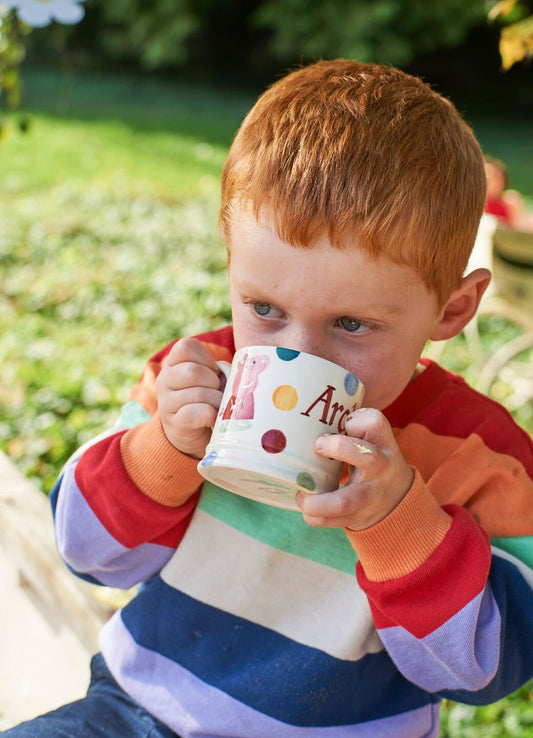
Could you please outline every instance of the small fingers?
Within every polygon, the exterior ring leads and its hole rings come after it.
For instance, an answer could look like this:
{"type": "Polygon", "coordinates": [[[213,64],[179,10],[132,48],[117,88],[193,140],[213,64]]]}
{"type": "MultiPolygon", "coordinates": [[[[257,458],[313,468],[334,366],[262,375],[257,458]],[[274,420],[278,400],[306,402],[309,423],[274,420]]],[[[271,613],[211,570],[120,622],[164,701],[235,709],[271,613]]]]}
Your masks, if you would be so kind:
{"type": "Polygon", "coordinates": [[[350,414],[346,420],[345,427],[346,433],[350,436],[355,437],[376,445],[381,446],[393,437],[391,426],[381,411],[371,408],[360,408],[350,414]]]}
{"type": "Polygon", "coordinates": [[[349,488],[342,488],[333,492],[310,494],[299,492],[296,498],[297,503],[302,511],[304,519],[309,525],[324,527],[335,527],[348,526],[353,522],[354,516],[358,515],[360,510],[364,508],[367,503],[367,496],[362,489],[356,497],[349,488]]]}
{"type": "Polygon", "coordinates": [[[221,389],[221,379],[215,364],[215,369],[208,367],[203,364],[185,361],[178,364],[169,365],[161,371],[161,380],[165,385],[167,389],[174,390],[180,390],[197,387],[202,388],[209,388],[217,390],[221,389]]]}
{"type": "Polygon", "coordinates": [[[314,449],[319,455],[338,460],[358,469],[360,473],[360,479],[364,476],[365,472],[377,474],[384,461],[382,453],[379,448],[365,440],[345,435],[322,435],[315,440],[314,449]]]}
{"type": "Polygon", "coordinates": [[[211,430],[216,420],[217,411],[212,405],[199,403],[184,405],[172,416],[167,416],[166,420],[162,417],[163,426],[168,439],[180,452],[199,459],[205,454],[205,449],[211,435],[211,430]]]}
{"type": "Polygon", "coordinates": [[[180,407],[176,414],[176,420],[190,431],[191,430],[212,429],[215,423],[217,415],[217,410],[213,405],[205,403],[197,403],[195,404],[186,404],[180,407]]]}
{"type": "Polygon", "coordinates": [[[167,359],[167,365],[172,366],[187,362],[204,365],[216,373],[219,371],[215,360],[212,355],[204,345],[197,339],[191,337],[187,337],[179,340],[174,344],[169,352],[167,359]]]}
{"type": "Polygon", "coordinates": [[[195,407],[201,405],[211,407],[216,415],[220,405],[222,394],[220,390],[198,386],[193,386],[161,393],[158,398],[158,405],[160,414],[172,415],[176,413],[181,409],[187,406],[191,406],[195,407]]]}
{"type": "Polygon", "coordinates": [[[193,338],[184,338],[175,343],[171,349],[158,377],[156,383],[158,394],[168,390],[173,391],[196,387],[221,390],[225,383],[223,375],[211,354],[201,342],[193,338]]]}

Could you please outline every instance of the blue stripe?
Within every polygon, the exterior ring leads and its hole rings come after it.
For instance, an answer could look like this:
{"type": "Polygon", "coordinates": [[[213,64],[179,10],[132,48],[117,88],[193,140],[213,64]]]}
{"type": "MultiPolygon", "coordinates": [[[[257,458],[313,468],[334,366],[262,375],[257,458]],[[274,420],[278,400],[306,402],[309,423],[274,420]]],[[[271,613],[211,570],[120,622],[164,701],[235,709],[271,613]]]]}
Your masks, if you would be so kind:
{"type": "Polygon", "coordinates": [[[101,642],[106,662],[122,688],[132,697],[179,735],[190,735],[192,721],[195,727],[194,736],[246,736],[256,738],[352,738],[411,738],[417,737],[437,738],[439,704],[430,702],[419,709],[356,725],[334,725],[326,727],[303,727],[281,722],[257,711],[197,678],[189,671],[166,658],[135,643],[120,617],[115,616],[105,626],[101,636],[101,642]]]}
{"type": "Polygon", "coordinates": [[[121,612],[123,621],[137,643],[181,665],[200,679],[254,709],[283,722],[304,727],[356,724],[385,717],[422,707],[435,699],[404,679],[394,666],[385,652],[367,655],[358,662],[338,660],[318,650],[297,643],[275,632],[201,603],[166,585],[159,576],[121,612]],[[166,617],[156,617],[161,612],[167,613],[166,617]]]}
{"type": "Polygon", "coordinates": [[[55,520],[55,513],[57,505],[58,495],[61,484],[63,477],[63,473],[58,479],[55,484],[49,495],[50,505],[51,503],[52,514],[55,520]]]}

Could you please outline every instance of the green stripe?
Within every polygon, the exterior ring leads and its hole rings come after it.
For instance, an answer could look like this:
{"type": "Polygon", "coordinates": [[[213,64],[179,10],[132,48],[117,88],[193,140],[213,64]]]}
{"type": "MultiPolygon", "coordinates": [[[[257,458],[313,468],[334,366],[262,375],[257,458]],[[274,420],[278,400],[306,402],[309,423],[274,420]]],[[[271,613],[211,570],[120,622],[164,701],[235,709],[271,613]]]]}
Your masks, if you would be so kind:
{"type": "Polygon", "coordinates": [[[512,555],[533,569],[533,537],[529,536],[523,536],[521,537],[511,537],[491,538],[491,544],[512,555]]]}
{"type": "Polygon", "coordinates": [[[222,489],[205,481],[199,503],[200,509],[243,533],[272,547],[328,566],[346,573],[354,574],[357,557],[342,528],[316,528],[306,524],[300,512],[283,510],[247,499],[222,489]]]}

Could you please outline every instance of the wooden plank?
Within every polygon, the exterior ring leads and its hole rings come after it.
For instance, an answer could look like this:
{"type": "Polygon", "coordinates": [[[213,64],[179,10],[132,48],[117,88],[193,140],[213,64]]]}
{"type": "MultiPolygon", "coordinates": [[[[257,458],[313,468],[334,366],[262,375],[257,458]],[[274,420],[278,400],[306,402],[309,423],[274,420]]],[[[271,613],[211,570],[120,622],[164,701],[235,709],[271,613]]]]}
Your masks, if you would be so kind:
{"type": "Polygon", "coordinates": [[[43,609],[62,619],[77,635],[84,646],[92,653],[98,650],[97,632],[112,612],[94,596],[95,587],[74,576],[61,561],[55,546],[52,516],[48,499],[31,481],[22,476],[5,455],[0,453],[0,544],[4,546],[13,565],[18,570],[21,586],[27,587],[43,609]]]}

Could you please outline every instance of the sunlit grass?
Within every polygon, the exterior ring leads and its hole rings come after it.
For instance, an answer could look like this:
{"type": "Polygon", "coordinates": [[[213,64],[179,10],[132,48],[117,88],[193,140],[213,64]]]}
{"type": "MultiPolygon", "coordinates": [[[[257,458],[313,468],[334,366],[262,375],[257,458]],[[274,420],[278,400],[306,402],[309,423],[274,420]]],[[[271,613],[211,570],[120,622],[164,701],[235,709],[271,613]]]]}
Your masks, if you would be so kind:
{"type": "Polygon", "coordinates": [[[229,143],[246,107],[242,99],[206,90],[122,77],[83,77],[66,92],[62,77],[45,71],[26,74],[26,108],[5,117],[1,146],[3,175],[0,208],[3,215],[0,241],[0,445],[28,476],[35,477],[47,492],[66,458],[79,444],[113,422],[118,408],[149,355],[178,335],[205,330],[230,321],[224,249],[216,234],[220,172],[229,143]]]}
{"type": "Polygon", "coordinates": [[[183,334],[205,330],[229,321],[224,248],[216,236],[216,197],[204,196],[167,203],[143,196],[88,187],[79,188],[60,184],[34,197],[0,195],[0,208],[11,213],[0,241],[2,280],[0,299],[0,444],[27,475],[36,476],[48,491],[63,462],[75,447],[113,422],[117,407],[126,400],[125,390],[135,382],[147,357],[173,338],[183,334]]]}
{"type": "Polygon", "coordinates": [[[7,122],[6,135],[1,145],[4,170],[3,189],[12,192],[36,193],[54,184],[67,184],[149,194],[166,199],[184,195],[191,197],[205,193],[217,193],[220,173],[226,152],[226,147],[205,141],[201,137],[159,130],[145,131],[118,120],[97,121],[71,120],[40,113],[31,115],[28,133],[22,135],[16,126],[16,117],[7,122]]]}

